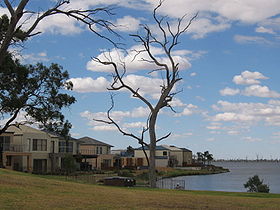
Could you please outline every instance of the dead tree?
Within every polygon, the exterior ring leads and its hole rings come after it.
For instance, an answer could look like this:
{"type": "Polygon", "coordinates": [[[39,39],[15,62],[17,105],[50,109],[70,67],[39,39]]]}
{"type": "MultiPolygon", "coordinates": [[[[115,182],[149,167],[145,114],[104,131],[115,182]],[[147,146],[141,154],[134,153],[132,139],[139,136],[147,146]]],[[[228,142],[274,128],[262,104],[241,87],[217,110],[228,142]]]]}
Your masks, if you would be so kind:
{"type": "Polygon", "coordinates": [[[100,8],[81,10],[83,9],[66,9],[65,5],[70,4],[70,0],[61,0],[56,3],[53,7],[43,12],[39,12],[29,11],[25,9],[29,1],[30,0],[21,0],[15,10],[10,0],[3,0],[10,14],[10,21],[7,29],[1,42],[0,51],[0,65],[2,64],[7,51],[9,47],[13,42],[16,35],[17,35],[17,39],[22,41],[32,36],[40,34],[42,32],[34,32],[39,23],[44,19],[50,16],[60,14],[65,15],[78,21],[88,26],[89,30],[91,31],[100,37],[106,39],[114,45],[116,46],[117,44],[107,37],[98,32],[95,28],[95,25],[110,32],[118,36],[118,34],[113,30],[114,26],[110,21],[100,18],[95,17],[101,13],[104,13],[110,16],[113,15],[112,8],[110,7],[100,7],[100,8]],[[22,30],[22,25],[20,24],[20,20],[23,22],[23,15],[31,15],[36,16],[34,21],[29,28],[19,35],[17,33],[22,30]]]}
{"type": "Polygon", "coordinates": [[[105,61],[98,58],[93,58],[93,60],[104,65],[113,66],[113,82],[108,90],[112,91],[127,90],[131,93],[133,97],[138,99],[144,103],[149,109],[150,114],[149,114],[146,127],[144,127],[140,136],[129,133],[122,129],[120,125],[109,115],[114,106],[113,96],[111,96],[111,100],[112,104],[107,113],[108,120],[103,120],[93,119],[99,122],[115,125],[120,132],[124,135],[129,136],[137,140],[140,145],[144,148],[144,146],[148,147],[150,153],[149,157],[145,154],[149,161],[149,179],[151,187],[156,187],[156,170],[155,159],[156,143],[169,137],[171,133],[169,133],[159,138],[156,136],[156,124],[159,111],[165,107],[171,108],[170,103],[176,94],[174,86],[182,79],[179,75],[179,63],[176,63],[172,56],[172,52],[179,43],[179,37],[186,32],[194,19],[196,18],[197,14],[185,23],[185,16],[179,19],[178,19],[175,31],[171,26],[170,22],[167,17],[159,17],[157,13],[162,4],[161,0],[159,4],[153,11],[153,17],[158,29],[161,33],[161,38],[159,38],[154,34],[149,26],[143,24],[143,33],[130,35],[139,43],[143,46],[143,50],[138,50],[134,59],[137,59],[142,53],[146,53],[149,59],[140,58],[144,62],[148,62],[156,65],[157,67],[156,71],[159,71],[163,76],[162,84],[159,84],[161,91],[159,99],[155,102],[149,101],[149,97],[145,97],[140,93],[141,87],[134,89],[124,81],[124,77],[127,73],[125,63],[120,67],[109,55],[105,61]],[[166,58],[168,58],[168,62],[164,63],[152,53],[152,47],[158,47],[163,50],[166,58]],[[147,132],[149,139],[148,143],[144,141],[144,134],[147,132]]]}

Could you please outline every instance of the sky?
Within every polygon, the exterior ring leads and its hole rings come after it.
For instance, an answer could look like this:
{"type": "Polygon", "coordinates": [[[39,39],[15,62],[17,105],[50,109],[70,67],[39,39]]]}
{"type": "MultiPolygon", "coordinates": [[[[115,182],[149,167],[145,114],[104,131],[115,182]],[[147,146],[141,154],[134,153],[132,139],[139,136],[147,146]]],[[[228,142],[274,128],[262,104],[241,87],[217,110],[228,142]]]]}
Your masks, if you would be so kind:
{"type": "MultiPolygon", "coordinates": [[[[280,71],[280,0],[275,0],[165,0],[157,15],[168,17],[172,27],[176,25],[176,20],[185,15],[186,22],[198,12],[198,16],[193,22],[186,33],[180,37],[180,43],[174,50],[172,54],[179,64],[180,76],[184,79],[175,87],[178,92],[171,104],[176,113],[166,108],[161,111],[157,123],[157,132],[159,137],[171,132],[171,136],[160,143],[185,147],[196,153],[208,150],[217,159],[258,158],[279,159],[280,133],[280,71]]],[[[98,16],[113,22],[116,26],[115,31],[120,34],[121,38],[108,33],[101,28],[95,27],[98,32],[124,44],[123,47],[126,51],[116,48],[109,42],[93,34],[82,24],[62,15],[52,16],[44,20],[36,29],[42,33],[29,39],[19,53],[19,57],[23,63],[30,64],[41,62],[45,64],[58,63],[69,72],[74,89],[68,92],[76,97],[77,102],[69,108],[62,110],[66,117],[73,125],[71,135],[76,138],[88,136],[113,145],[113,149],[123,149],[130,145],[134,147],[139,146],[135,140],[120,134],[115,127],[93,121],[93,119],[104,119],[111,104],[110,93],[107,88],[112,80],[110,76],[112,69],[92,61],[93,56],[104,60],[109,51],[112,60],[126,62],[127,74],[124,79],[129,84],[154,103],[158,97],[162,81],[160,73],[147,74],[156,67],[140,60],[147,55],[142,55],[133,60],[135,49],[141,49],[141,45],[133,40],[129,34],[141,33],[141,24],[149,25],[156,37],[161,37],[152,17],[152,11],[157,5],[159,1],[149,0],[95,0],[72,0],[67,8],[85,9],[113,5],[115,15],[111,16],[102,15],[98,16]]],[[[139,135],[149,113],[145,104],[134,98],[128,92],[122,91],[114,94],[115,105],[112,116],[125,130],[139,135]]],[[[54,5],[56,1],[44,1],[34,0],[29,2],[27,9],[39,12],[54,5]]],[[[158,59],[166,59],[161,48],[154,47],[153,52],[158,59]]],[[[26,19],[25,28],[33,20],[33,16],[26,19]]],[[[4,14],[7,10],[1,5],[0,14],[4,14]]]]}

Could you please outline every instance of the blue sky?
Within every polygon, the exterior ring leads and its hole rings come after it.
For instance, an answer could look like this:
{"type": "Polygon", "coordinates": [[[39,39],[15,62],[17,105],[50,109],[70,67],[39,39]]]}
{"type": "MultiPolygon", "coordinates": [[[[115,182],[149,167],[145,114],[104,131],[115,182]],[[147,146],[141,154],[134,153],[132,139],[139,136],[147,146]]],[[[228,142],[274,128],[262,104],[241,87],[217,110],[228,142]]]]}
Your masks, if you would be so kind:
{"type": "MultiPolygon", "coordinates": [[[[199,11],[198,16],[181,40],[174,53],[180,65],[183,80],[175,89],[184,91],[177,95],[172,104],[177,113],[164,109],[159,117],[157,131],[159,136],[172,131],[172,136],[161,143],[189,148],[194,152],[209,150],[217,158],[275,158],[280,158],[279,152],[280,140],[280,87],[279,83],[280,49],[280,0],[245,0],[241,1],[215,0],[166,0],[160,10],[158,15],[166,15],[175,19],[187,14],[187,19],[199,11]]],[[[110,51],[113,59],[119,60],[119,56],[126,62],[128,73],[126,80],[135,88],[140,87],[141,93],[153,101],[156,97],[159,89],[158,85],[161,79],[159,74],[146,74],[153,67],[145,63],[141,62],[137,59],[131,63],[132,49],[139,48],[139,44],[134,42],[128,35],[140,31],[140,24],[146,24],[153,28],[152,11],[158,1],[146,0],[138,1],[134,0],[126,1],[121,0],[107,1],[73,0],[67,7],[80,8],[93,8],[102,5],[114,4],[116,15],[108,18],[117,25],[116,31],[124,37],[120,40],[114,39],[125,43],[128,54],[114,48],[111,44],[88,31],[83,25],[63,16],[53,16],[42,22],[37,29],[43,33],[32,38],[26,42],[20,52],[20,59],[25,63],[31,63],[42,62],[47,65],[53,62],[58,63],[68,70],[74,86],[74,91],[68,92],[76,97],[77,102],[63,112],[73,125],[71,132],[73,137],[89,136],[114,145],[114,149],[125,148],[129,145],[138,146],[136,140],[120,135],[113,127],[92,121],[93,117],[103,119],[106,112],[110,105],[110,96],[106,88],[112,79],[108,76],[111,70],[92,61],[91,57],[102,57],[102,53],[110,51]]],[[[138,134],[142,127],[148,112],[144,104],[134,99],[127,92],[119,92],[115,98],[115,107],[112,115],[124,129],[129,130],[138,134]]],[[[53,1],[36,1],[30,1],[29,8],[36,11],[54,5],[53,1]]],[[[160,49],[155,48],[154,52],[160,57],[162,56],[160,49]]],[[[0,14],[5,13],[5,8],[0,8],[0,14]]],[[[102,33],[106,33],[101,29],[97,29],[102,33]]]]}

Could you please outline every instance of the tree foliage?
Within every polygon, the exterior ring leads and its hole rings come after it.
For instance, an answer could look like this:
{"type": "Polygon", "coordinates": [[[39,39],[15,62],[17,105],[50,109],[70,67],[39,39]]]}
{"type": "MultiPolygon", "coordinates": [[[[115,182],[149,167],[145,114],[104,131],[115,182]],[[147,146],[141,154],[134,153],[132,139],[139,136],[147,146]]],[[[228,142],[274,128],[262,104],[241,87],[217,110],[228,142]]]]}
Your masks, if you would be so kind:
{"type": "Polygon", "coordinates": [[[4,62],[0,67],[0,118],[8,118],[8,120],[0,130],[0,134],[4,132],[13,122],[19,114],[21,112],[25,113],[30,119],[25,121],[35,121],[41,123],[42,127],[48,128],[59,127],[54,125],[59,125],[66,130],[65,126],[69,127],[69,121],[64,125],[64,117],[60,110],[64,107],[68,107],[75,102],[75,98],[65,93],[62,93],[64,89],[72,89],[72,83],[67,81],[69,76],[67,71],[63,71],[62,67],[57,64],[52,64],[48,67],[47,67],[40,63],[33,65],[22,65],[19,61],[12,58],[11,54],[6,54],[4,62]]]}
{"type": "Polygon", "coordinates": [[[204,151],[206,152],[201,153],[203,152],[197,152],[197,159],[198,163],[203,163],[201,164],[206,165],[206,161],[208,165],[210,165],[214,158],[213,159],[213,154],[212,154],[208,151],[204,151]]]}
{"type": "Polygon", "coordinates": [[[244,185],[245,188],[248,188],[248,192],[254,192],[269,193],[270,190],[268,185],[264,184],[263,185],[263,180],[260,180],[259,176],[258,175],[254,175],[254,176],[249,178],[248,180],[244,185]]]}
{"type": "Polygon", "coordinates": [[[64,169],[67,175],[68,175],[75,172],[76,170],[76,161],[72,154],[65,154],[65,157],[63,159],[63,171],[64,169]]]}

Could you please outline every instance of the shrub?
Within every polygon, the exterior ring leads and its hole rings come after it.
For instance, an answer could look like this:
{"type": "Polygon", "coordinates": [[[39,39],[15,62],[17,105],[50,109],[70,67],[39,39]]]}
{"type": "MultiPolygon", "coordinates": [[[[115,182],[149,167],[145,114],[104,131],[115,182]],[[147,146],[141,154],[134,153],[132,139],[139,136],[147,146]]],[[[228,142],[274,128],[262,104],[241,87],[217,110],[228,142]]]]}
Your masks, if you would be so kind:
{"type": "Polygon", "coordinates": [[[247,182],[244,185],[245,188],[248,188],[248,192],[256,192],[269,193],[269,189],[270,190],[268,185],[264,184],[263,185],[263,180],[259,180],[261,179],[257,176],[259,175],[255,175],[255,176],[249,178],[247,182]]]}

